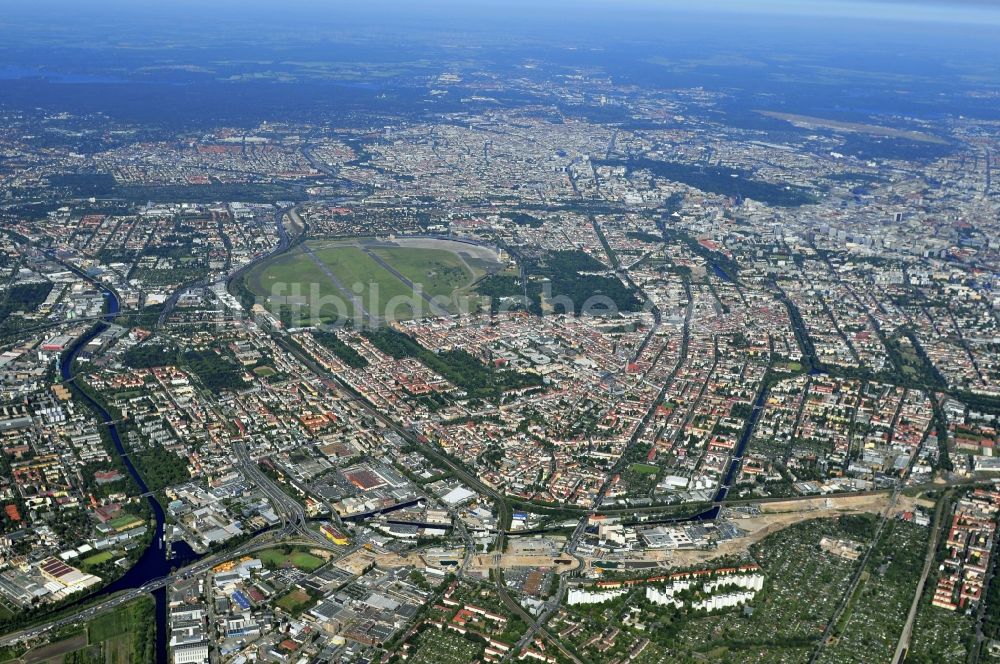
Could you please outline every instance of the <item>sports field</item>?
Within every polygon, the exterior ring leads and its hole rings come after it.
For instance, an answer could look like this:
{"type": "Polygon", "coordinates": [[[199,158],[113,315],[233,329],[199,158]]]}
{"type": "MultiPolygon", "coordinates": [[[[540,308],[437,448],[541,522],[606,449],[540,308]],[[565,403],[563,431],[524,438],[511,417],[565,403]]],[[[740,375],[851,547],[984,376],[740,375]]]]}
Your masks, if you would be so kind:
{"type": "Polygon", "coordinates": [[[331,322],[339,318],[349,318],[362,323],[455,313],[464,310],[475,310],[475,305],[462,302],[472,297],[472,285],[484,275],[503,268],[495,252],[487,248],[454,241],[422,238],[408,238],[386,241],[359,238],[343,240],[312,240],[252,270],[246,277],[246,285],[253,293],[266,297],[272,305],[296,306],[306,321],[331,322]]]}
{"type": "Polygon", "coordinates": [[[82,561],[83,565],[90,567],[96,566],[104,563],[110,560],[115,556],[109,551],[102,551],[87,558],[82,561]]]}
{"type": "Polygon", "coordinates": [[[276,601],[276,605],[292,615],[297,616],[306,608],[315,603],[314,599],[307,593],[299,588],[293,589],[276,601]]]}

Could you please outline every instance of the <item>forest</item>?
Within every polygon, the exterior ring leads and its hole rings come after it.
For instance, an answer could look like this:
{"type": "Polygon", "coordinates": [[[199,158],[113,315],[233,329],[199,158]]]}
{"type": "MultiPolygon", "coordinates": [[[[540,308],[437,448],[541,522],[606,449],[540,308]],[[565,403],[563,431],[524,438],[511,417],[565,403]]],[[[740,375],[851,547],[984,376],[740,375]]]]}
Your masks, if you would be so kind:
{"type": "Polygon", "coordinates": [[[534,277],[528,284],[529,310],[539,315],[543,312],[542,305],[543,298],[557,312],[565,311],[577,316],[583,314],[598,315],[637,311],[642,308],[642,301],[624,284],[617,277],[600,274],[583,274],[597,272],[606,272],[609,268],[593,257],[580,250],[549,251],[541,257],[525,259],[525,267],[528,274],[534,277]]]}
{"type": "Polygon", "coordinates": [[[662,161],[641,157],[626,159],[617,159],[594,161],[597,166],[625,166],[629,172],[644,170],[651,172],[654,176],[688,185],[702,191],[740,199],[749,199],[774,206],[795,207],[815,202],[815,197],[810,191],[802,187],[768,182],[754,178],[752,172],[723,166],[713,166],[705,164],[690,164],[662,161]]]}

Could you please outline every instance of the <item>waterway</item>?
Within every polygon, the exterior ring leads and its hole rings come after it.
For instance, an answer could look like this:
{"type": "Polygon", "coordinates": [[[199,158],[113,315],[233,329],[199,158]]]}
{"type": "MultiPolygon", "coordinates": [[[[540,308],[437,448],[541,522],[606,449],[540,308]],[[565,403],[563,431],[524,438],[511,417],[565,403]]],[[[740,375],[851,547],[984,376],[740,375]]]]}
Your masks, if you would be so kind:
{"type": "MultiPolygon", "coordinates": [[[[678,519],[678,521],[707,521],[714,520],[718,517],[741,467],[744,454],[764,406],[768,392],[767,386],[762,386],[757,395],[743,431],[728,462],[726,471],[713,498],[713,506],[698,514],[678,519]]],[[[723,268],[713,261],[710,266],[717,277],[724,281],[732,283],[733,279],[723,268]]]]}
{"type": "Polygon", "coordinates": [[[763,386],[754,401],[753,408],[728,464],[727,469],[713,498],[713,506],[695,515],[681,518],[674,521],[687,522],[699,522],[715,520],[719,515],[727,498],[733,482],[736,478],[741,467],[744,454],[761,413],[769,391],[763,386]]]}
{"type": "MultiPolygon", "coordinates": [[[[744,454],[764,406],[768,392],[768,388],[762,386],[753,404],[753,408],[728,464],[726,471],[713,498],[713,506],[704,511],[694,515],[685,517],[647,522],[651,525],[657,523],[696,522],[715,520],[719,515],[734,481],[741,467],[744,454]]],[[[729,274],[713,261],[709,265],[717,277],[727,282],[733,281],[729,274]]],[[[821,372],[814,367],[814,362],[810,362],[810,374],[814,375],[821,372]]],[[[797,327],[793,321],[796,332],[805,334],[804,328],[797,327]]]]}
{"type": "MultiPolygon", "coordinates": [[[[135,564],[122,576],[90,597],[95,597],[138,588],[149,582],[169,575],[173,569],[187,565],[200,557],[184,542],[173,543],[169,550],[164,541],[165,514],[162,507],[154,495],[147,495],[146,499],[155,523],[152,540],[135,564]]],[[[70,382],[76,392],[99,416],[107,427],[115,448],[125,467],[142,494],[148,493],[149,489],[125,449],[117,426],[104,406],[76,387],[75,382],[70,382]]],[[[60,370],[63,381],[73,381],[74,360],[85,345],[105,329],[120,311],[119,300],[114,292],[98,284],[108,302],[107,314],[104,322],[94,327],[74,344],[62,359],[60,370]]],[[[167,643],[167,606],[166,587],[152,592],[156,608],[156,652],[157,664],[166,664],[168,660],[167,643]]]]}

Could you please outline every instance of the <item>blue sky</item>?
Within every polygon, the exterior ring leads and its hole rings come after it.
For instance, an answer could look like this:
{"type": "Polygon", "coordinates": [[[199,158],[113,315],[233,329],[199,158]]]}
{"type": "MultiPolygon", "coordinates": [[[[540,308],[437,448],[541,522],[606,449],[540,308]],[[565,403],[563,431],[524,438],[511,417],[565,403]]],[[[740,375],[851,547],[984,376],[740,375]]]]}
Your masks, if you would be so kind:
{"type": "MultiPolygon", "coordinates": [[[[907,0],[883,1],[841,0],[767,0],[744,2],[736,0],[710,0],[699,5],[703,10],[825,17],[890,20],[900,20],[916,22],[936,22],[981,24],[985,22],[1000,24],[1000,3],[993,0],[981,0],[977,2],[939,2],[907,0]]],[[[666,0],[666,4],[675,4],[670,0],[666,0]]]]}
{"type": "Polygon", "coordinates": [[[27,15],[40,9],[58,7],[83,10],[110,7],[129,13],[205,10],[235,10],[253,7],[263,9],[313,11],[355,14],[389,9],[405,13],[414,13],[443,8],[465,14],[499,11],[528,13],[580,9],[623,11],[645,10],[650,11],[683,11],[825,16],[959,22],[990,20],[995,22],[1000,16],[1000,0],[700,0],[696,3],[689,0],[367,0],[363,3],[352,0],[91,0],[87,3],[76,0],[38,0],[30,3],[18,3],[4,9],[27,15]]]}
{"type": "Polygon", "coordinates": [[[960,45],[968,37],[967,30],[992,39],[1000,28],[1000,0],[733,0],[87,0],[34,0],[13,3],[0,14],[0,38],[5,23],[70,27],[107,24],[142,31],[146,26],[160,30],[217,24],[224,32],[227,25],[350,29],[411,28],[445,31],[452,30],[483,33],[525,30],[541,36],[570,29],[598,31],[605,34],[618,32],[624,37],[653,36],[657,38],[684,16],[711,28],[750,28],[750,18],[757,25],[752,29],[777,30],[792,34],[803,28],[821,34],[876,34],[884,22],[893,24],[892,33],[910,26],[922,42],[929,35],[960,45]]]}
{"type": "Polygon", "coordinates": [[[313,14],[356,16],[404,16],[443,12],[458,17],[496,15],[511,19],[520,14],[526,17],[562,14],[568,18],[581,15],[663,13],[741,14],[893,21],[1000,25],[1000,0],[814,0],[362,0],[88,0],[34,0],[5,7],[3,12],[27,17],[33,15],[50,15],[57,19],[59,14],[84,16],[107,12],[128,16],[228,13],[233,16],[259,13],[280,15],[313,14]]]}

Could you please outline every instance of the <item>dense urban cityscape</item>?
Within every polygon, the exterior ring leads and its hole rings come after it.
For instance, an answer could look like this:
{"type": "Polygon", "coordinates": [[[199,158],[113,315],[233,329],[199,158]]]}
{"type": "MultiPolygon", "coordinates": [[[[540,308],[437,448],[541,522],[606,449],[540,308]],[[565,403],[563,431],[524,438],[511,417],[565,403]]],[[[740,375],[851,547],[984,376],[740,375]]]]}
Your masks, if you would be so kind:
{"type": "MultiPolygon", "coordinates": [[[[35,49],[56,48],[15,16],[21,41],[0,53],[0,327],[0,662],[267,662],[978,662],[1000,656],[1000,583],[996,563],[1000,494],[1000,195],[993,180],[1000,143],[1000,89],[995,65],[931,92],[918,110],[849,112],[818,94],[812,106],[761,88],[747,98],[727,68],[752,68],[732,52],[705,60],[643,59],[679,77],[671,85],[642,85],[561,41],[536,54],[490,43],[397,58],[298,55],[186,60],[152,37],[126,64],[22,65],[35,49]],[[344,82],[345,106],[292,113],[247,97],[344,82]],[[174,116],[198,94],[155,72],[159,67],[240,96],[217,114],[174,116]],[[162,114],[124,94],[126,66],[134,69],[140,96],[164,86],[162,114]],[[91,85],[104,102],[74,103],[91,85]]],[[[880,90],[889,73],[815,67],[834,95],[855,83],[880,90]]],[[[885,83],[911,93],[927,81],[903,77],[885,83]]]]}

